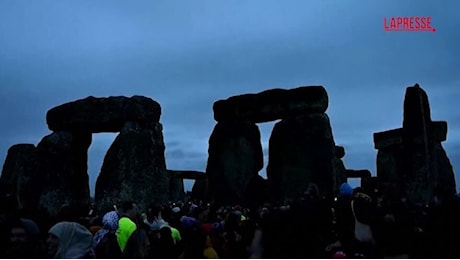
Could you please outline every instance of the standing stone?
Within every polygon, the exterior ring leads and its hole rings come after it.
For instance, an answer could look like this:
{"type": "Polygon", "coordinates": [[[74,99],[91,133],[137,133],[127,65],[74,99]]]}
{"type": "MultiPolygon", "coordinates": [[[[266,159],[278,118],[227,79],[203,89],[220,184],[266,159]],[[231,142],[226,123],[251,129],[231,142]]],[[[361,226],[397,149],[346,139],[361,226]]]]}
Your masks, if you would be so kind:
{"type": "Polygon", "coordinates": [[[183,178],[182,178],[177,174],[176,176],[175,171],[169,170],[167,170],[167,174],[169,181],[169,200],[171,201],[175,201],[184,200],[185,198],[185,194],[183,178]]]}
{"type": "Polygon", "coordinates": [[[126,122],[123,128],[110,147],[104,159],[101,171],[96,183],[96,192],[95,196],[96,202],[102,212],[111,210],[113,204],[118,204],[123,201],[132,200],[138,204],[141,209],[145,209],[150,202],[164,202],[168,200],[169,194],[169,179],[167,175],[164,153],[165,148],[162,131],[162,126],[159,122],[154,122],[147,126],[143,126],[136,122],[126,122]]]}
{"type": "Polygon", "coordinates": [[[259,175],[255,175],[249,183],[247,189],[246,188],[245,200],[246,206],[247,206],[254,209],[266,202],[267,202],[268,198],[267,196],[268,192],[267,187],[267,180],[263,178],[259,175]]]}
{"type": "Polygon", "coordinates": [[[172,176],[169,176],[170,181],[169,182],[169,200],[172,201],[177,201],[182,200],[182,202],[185,198],[185,194],[184,185],[183,179],[172,176]]]}
{"type": "Polygon", "coordinates": [[[403,154],[403,167],[407,175],[405,181],[407,194],[411,197],[411,201],[429,201],[433,194],[431,187],[431,182],[435,180],[434,172],[430,168],[430,160],[432,148],[433,143],[428,140],[429,131],[428,126],[431,122],[430,109],[426,93],[417,86],[407,88],[404,102],[404,115],[402,133],[403,147],[404,145],[403,154]]]}
{"type": "Polygon", "coordinates": [[[44,208],[52,216],[56,216],[59,210],[63,204],[67,204],[72,208],[76,210],[82,210],[87,208],[89,201],[89,178],[87,172],[87,151],[91,142],[91,133],[85,132],[55,132],[43,138],[36,148],[36,163],[34,167],[34,173],[30,182],[34,185],[31,195],[38,199],[38,203],[39,208],[44,208]]]}
{"type": "Polygon", "coordinates": [[[209,190],[211,197],[219,203],[229,204],[234,203],[242,203],[245,198],[246,189],[251,181],[263,167],[263,154],[261,145],[259,128],[253,123],[245,122],[219,122],[215,127],[209,141],[209,154],[206,171],[209,183],[209,190]]]}
{"type": "Polygon", "coordinates": [[[208,185],[208,179],[196,179],[192,187],[192,199],[199,200],[207,201],[211,199],[210,197],[208,185]]]}
{"type": "Polygon", "coordinates": [[[431,164],[432,169],[434,168],[436,173],[435,182],[441,191],[442,190],[446,194],[452,195],[456,194],[456,183],[454,171],[451,163],[444,148],[443,148],[441,143],[435,143],[433,149],[433,161],[436,162],[431,164]]]}
{"type": "Polygon", "coordinates": [[[453,196],[456,192],[455,180],[452,166],[441,144],[442,141],[446,140],[447,130],[447,122],[433,122],[431,119],[430,108],[427,93],[417,85],[407,88],[404,103],[404,109],[403,128],[373,134],[374,138],[375,148],[379,150],[377,161],[377,174],[384,187],[401,189],[397,193],[404,194],[411,203],[427,203],[433,198],[435,190],[442,191],[445,195],[449,195],[453,196]]]}
{"type": "MultiPolygon", "coordinates": [[[[206,180],[206,176],[205,172],[196,171],[188,170],[167,170],[168,174],[170,178],[170,200],[175,201],[182,200],[182,202],[185,198],[184,182],[182,181],[185,179],[200,181],[202,180],[206,180]]],[[[200,200],[207,200],[206,195],[206,191],[200,191],[198,196],[200,200]]]]}
{"type": "Polygon", "coordinates": [[[24,207],[24,196],[26,192],[25,187],[30,184],[30,179],[32,175],[33,169],[35,146],[32,144],[17,144],[10,147],[7,154],[0,179],[0,192],[3,194],[8,193],[14,197],[16,207],[20,209],[24,207]]]}
{"type": "Polygon", "coordinates": [[[334,182],[333,186],[335,195],[338,195],[341,184],[347,182],[348,178],[347,173],[347,171],[343,162],[342,159],[345,155],[345,148],[341,146],[336,146],[334,150],[335,151],[334,153],[335,157],[333,160],[333,165],[334,163],[333,170],[334,182]]]}
{"type": "Polygon", "coordinates": [[[403,185],[404,181],[403,163],[402,146],[400,145],[396,145],[385,148],[378,150],[377,157],[377,174],[382,190],[383,194],[391,194],[395,192],[400,192],[404,189],[403,185]]]}
{"type": "Polygon", "coordinates": [[[332,197],[334,193],[335,173],[334,167],[336,163],[335,146],[328,116],[323,113],[316,113],[284,119],[275,125],[269,141],[269,159],[267,168],[267,172],[269,191],[269,195],[273,200],[292,199],[300,198],[310,182],[316,184],[324,196],[332,197]]]}
{"type": "Polygon", "coordinates": [[[368,177],[361,178],[361,182],[360,186],[366,194],[370,195],[372,197],[378,196],[380,188],[379,182],[377,177],[367,176],[368,177]]]}

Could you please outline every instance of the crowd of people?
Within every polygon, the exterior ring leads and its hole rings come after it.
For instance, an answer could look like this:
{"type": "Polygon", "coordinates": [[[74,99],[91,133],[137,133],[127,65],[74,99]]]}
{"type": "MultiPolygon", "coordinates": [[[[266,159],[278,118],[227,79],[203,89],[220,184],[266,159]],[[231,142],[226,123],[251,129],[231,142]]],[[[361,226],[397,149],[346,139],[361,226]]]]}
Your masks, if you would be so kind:
{"type": "Polygon", "coordinates": [[[432,202],[424,205],[410,205],[402,194],[393,193],[366,192],[361,188],[352,189],[347,183],[343,183],[336,198],[330,199],[322,197],[317,185],[310,184],[305,192],[298,199],[266,204],[251,208],[244,205],[221,205],[214,203],[194,200],[151,204],[141,211],[135,201],[125,201],[108,212],[96,212],[95,204],[83,217],[73,213],[64,205],[57,219],[49,220],[24,218],[18,210],[3,205],[0,220],[1,235],[0,254],[2,258],[198,258],[460,258],[460,250],[456,243],[460,240],[460,226],[457,222],[460,216],[460,201],[457,197],[436,191],[432,202]]]}

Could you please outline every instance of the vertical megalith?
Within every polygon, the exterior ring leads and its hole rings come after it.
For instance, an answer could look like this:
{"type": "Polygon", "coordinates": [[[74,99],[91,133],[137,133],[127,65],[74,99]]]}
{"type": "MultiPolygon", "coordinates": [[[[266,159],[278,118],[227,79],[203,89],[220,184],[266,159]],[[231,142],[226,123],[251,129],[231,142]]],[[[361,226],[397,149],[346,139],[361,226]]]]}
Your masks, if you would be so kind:
{"type": "Polygon", "coordinates": [[[262,177],[263,176],[257,175],[250,180],[250,181],[246,190],[245,200],[250,208],[256,208],[256,207],[261,205],[265,202],[266,202],[268,198],[267,197],[268,190],[267,189],[267,180],[262,177]]]}
{"type": "Polygon", "coordinates": [[[404,103],[404,112],[402,132],[403,150],[403,156],[405,159],[403,162],[403,169],[406,174],[405,183],[405,188],[406,192],[410,197],[412,201],[428,201],[433,195],[433,190],[430,186],[436,182],[435,173],[430,168],[430,160],[434,156],[433,152],[434,144],[428,137],[429,133],[429,125],[431,122],[430,109],[426,93],[417,84],[416,87],[407,87],[404,103]]]}
{"type": "Polygon", "coordinates": [[[248,122],[219,122],[215,127],[211,135],[209,142],[209,154],[206,171],[209,182],[209,190],[211,197],[220,203],[240,203],[244,201],[246,192],[252,179],[256,176],[263,166],[263,154],[260,138],[260,131],[256,124],[248,122]]]}
{"type": "Polygon", "coordinates": [[[286,199],[294,199],[299,198],[306,189],[309,183],[313,183],[317,185],[324,196],[333,196],[334,190],[336,159],[335,150],[335,146],[328,116],[324,113],[314,113],[301,116],[283,119],[275,125],[269,140],[269,159],[267,169],[268,184],[270,197],[275,200],[286,199]]]}
{"type": "Polygon", "coordinates": [[[169,179],[167,175],[164,153],[165,148],[162,131],[162,125],[158,122],[152,122],[149,124],[142,124],[132,121],[128,121],[114,141],[107,152],[99,175],[96,184],[95,200],[101,211],[107,211],[111,209],[113,204],[116,204],[122,201],[132,200],[136,202],[141,208],[145,208],[150,202],[162,202],[167,201],[169,194],[169,179]]]}
{"type": "Polygon", "coordinates": [[[208,180],[207,178],[205,179],[196,179],[192,187],[192,195],[191,193],[192,199],[201,200],[210,200],[208,180]]]}
{"type": "Polygon", "coordinates": [[[441,144],[441,142],[446,140],[447,132],[447,123],[442,121],[432,121],[431,118],[429,101],[426,92],[417,84],[413,87],[407,87],[404,102],[403,124],[402,128],[387,131],[374,134],[374,138],[375,148],[379,150],[377,160],[377,174],[382,185],[399,189],[397,193],[402,194],[408,198],[411,203],[427,203],[436,195],[435,192],[440,192],[445,196],[451,196],[455,194],[456,190],[454,174],[451,164],[441,144]]]}
{"type": "Polygon", "coordinates": [[[0,191],[3,195],[7,193],[14,197],[15,204],[17,208],[23,208],[28,203],[23,199],[27,192],[26,187],[31,184],[30,179],[32,175],[34,160],[35,145],[31,144],[16,144],[9,148],[2,170],[2,174],[0,178],[0,191]]]}
{"type": "Polygon", "coordinates": [[[167,170],[167,174],[169,181],[169,200],[171,201],[175,201],[184,200],[185,198],[185,194],[183,176],[181,176],[180,172],[171,170],[167,170]]]}
{"type": "Polygon", "coordinates": [[[37,199],[38,207],[46,210],[51,216],[55,216],[63,204],[67,204],[72,208],[76,210],[81,210],[87,207],[89,200],[89,179],[87,171],[87,153],[92,137],[90,132],[69,132],[59,131],[44,137],[38,145],[36,149],[36,160],[33,175],[31,181],[33,185],[31,195],[37,199]]]}
{"type": "Polygon", "coordinates": [[[334,150],[333,169],[334,182],[333,185],[334,193],[335,195],[339,194],[339,189],[341,184],[347,182],[347,178],[348,178],[345,166],[342,160],[342,159],[345,155],[345,148],[341,146],[335,146],[334,150]]]}
{"type": "Polygon", "coordinates": [[[172,201],[179,201],[179,200],[183,201],[185,198],[185,196],[184,183],[182,178],[180,178],[173,176],[169,176],[169,200],[172,201]]]}

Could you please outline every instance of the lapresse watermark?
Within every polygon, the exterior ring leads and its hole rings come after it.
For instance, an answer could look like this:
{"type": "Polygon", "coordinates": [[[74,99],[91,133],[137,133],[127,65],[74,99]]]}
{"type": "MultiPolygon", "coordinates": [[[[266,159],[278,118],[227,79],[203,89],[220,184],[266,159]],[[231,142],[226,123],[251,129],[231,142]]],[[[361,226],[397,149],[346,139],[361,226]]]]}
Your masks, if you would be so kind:
{"type": "Polygon", "coordinates": [[[422,17],[418,16],[413,16],[409,17],[384,17],[384,30],[388,32],[435,32],[437,29],[432,26],[432,20],[431,16],[426,16],[422,17]]]}

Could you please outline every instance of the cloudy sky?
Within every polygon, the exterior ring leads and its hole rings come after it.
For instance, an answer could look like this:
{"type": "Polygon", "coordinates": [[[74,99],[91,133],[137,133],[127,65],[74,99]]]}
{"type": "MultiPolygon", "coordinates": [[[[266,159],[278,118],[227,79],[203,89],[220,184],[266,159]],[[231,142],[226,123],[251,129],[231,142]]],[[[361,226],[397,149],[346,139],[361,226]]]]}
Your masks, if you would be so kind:
{"type": "MultiPolygon", "coordinates": [[[[449,125],[448,140],[443,144],[456,170],[460,169],[460,112],[457,105],[460,99],[460,23],[458,16],[460,1],[422,1],[292,0],[159,1],[117,1],[0,0],[0,119],[1,123],[0,156],[2,163],[10,146],[20,143],[38,144],[42,137],[50,133],[45,120],[46,112],[52,107],[89,96],[142,95],[150,97],[161,104],[166,148],[166,162],[169,169],[205,170],[209,137],[215,124],[212,113],[212,102],[239,94],[254,93],[273,88],[290,88],[306,85],[322,85],[326,87],[330,101],[328,111],[336,143],[346,148],[345,165],[351,169],[369,169],[375,175],[376,151],[373,147],[372,133],[400,127],[402,123],[402,109],[405,87],[419,83],[429,95],[433,120],[447,120],[449,125]],[[384,32],[382,19],[396,16],[430,16],[437,32],[384,32]]],[[[116,134],[96,134],[89,151],[89,171],[92,191],[104,156],[116,134]]],[[[273,122],[260,125],[265,155],[273,122]]],[[[259,173],[265,177],[265,169],[259,173]]]]}

